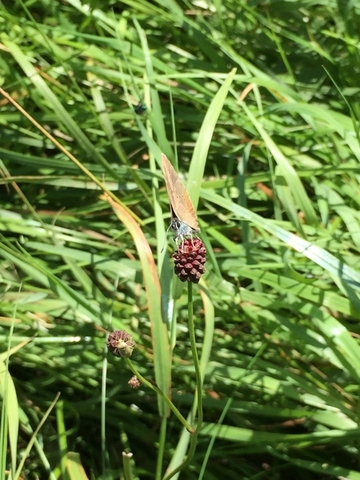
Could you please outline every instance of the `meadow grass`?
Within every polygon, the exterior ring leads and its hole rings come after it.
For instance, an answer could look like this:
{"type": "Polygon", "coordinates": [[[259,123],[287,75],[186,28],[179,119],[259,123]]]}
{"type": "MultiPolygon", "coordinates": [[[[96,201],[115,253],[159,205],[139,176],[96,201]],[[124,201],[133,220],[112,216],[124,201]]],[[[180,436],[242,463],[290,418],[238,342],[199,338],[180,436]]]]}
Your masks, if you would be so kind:
{"type": "Polygon", "coordinates": [[[359,55],[357,50],[360,2],[218,0],[211,2],[92,1],[88,4],[72,0],[53,2],[3,2],[0,6],[1,137],[0,154],[0,266],[1,350],[0,393],[2,398],[0,478],[126,479],[281,479],[360,478],[359,452],[360,302],[360,245],[359,55]],[[171,217],[160,166],[161,151],[165,153],[181,173],[198,214],[202,240],[207,250],[206,272],[198,285],[184,285],[174,276],[172,257],[176,244],[167,229],[171,217]],[[106,350],[107,333],[124,329],[137,342],[131,360],[113,357],[106,350]],[[135,391],[127,384],[134,371],[145,382],[135,391]]]}

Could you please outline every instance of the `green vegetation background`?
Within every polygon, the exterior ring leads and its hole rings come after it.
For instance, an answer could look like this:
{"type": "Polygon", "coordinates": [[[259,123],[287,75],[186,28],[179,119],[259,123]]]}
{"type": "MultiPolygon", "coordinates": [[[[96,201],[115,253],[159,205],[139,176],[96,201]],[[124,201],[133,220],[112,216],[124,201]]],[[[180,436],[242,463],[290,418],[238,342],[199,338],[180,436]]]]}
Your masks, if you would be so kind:
{"type": "Polygon", "coordinates": [[[160,397],[144,385],[134,391],[127,385],[132,374],[124,361],[106,354],[106,332],[124,327],[138,343],[131,360],[140,373],[164,389],[184,416],[195,424],[196,386],[203,380],[203,423],[191,463],[173,478],[281,479],[360,478],[359,446],[360,312],[360,241],[359,56],[360,1],[174,1],[3,1],[0,6],[1,143],[0,148],[0,292],[2,428],[0,478],[15,478],[18,467],[26,478],[160,478],[186,458],[189,439],[178,419],[168,413],[160,397]],[[199,215],[202,239],[208,251],[207,272],[192,292],[197,345],[203,379],[196,379],[188,332],[189,299],[186,287],[173,279],[171,255],[176,246],[165,232],[169,221],[169,208],[159,163],[162,150],[182,172],[199,215]],[[121,455],[132,452],[129,473],[121,455]],[[139,104],[148,107],[140,116],[133,109],[139,104]]]}

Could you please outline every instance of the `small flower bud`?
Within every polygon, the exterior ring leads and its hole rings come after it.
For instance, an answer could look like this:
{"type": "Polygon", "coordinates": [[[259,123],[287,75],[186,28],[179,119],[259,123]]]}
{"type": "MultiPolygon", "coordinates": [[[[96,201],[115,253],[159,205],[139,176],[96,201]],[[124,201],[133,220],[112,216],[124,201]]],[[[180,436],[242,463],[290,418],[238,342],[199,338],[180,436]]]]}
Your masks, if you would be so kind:
{"type": "Polygon", "coordinates": [[[141,385],[141,383],[137,376],[133,376],[128,382],[128,384],[131,388],[136,389],[140,387],[141,385]]]}
{"type": "Polygon", "coordinates": [[[202,242],[199,238],[186,238],[179,244],[177,251],[173,254],[174,264],[174,272],[182,282],[188,281],[194,283],[198,283],[202,274],[205,272],[204,264],[206,261],[206,249],[202,242]]]}
{"type": "Polygon", "coordinates": [[[107,342],[107,346],[109,351],[115,356],[128,358],[131,357],[133,350],[135,346],[135,342],[133,340],[131,335],[124,330],[116,330],[109,334],[107,342]]]}

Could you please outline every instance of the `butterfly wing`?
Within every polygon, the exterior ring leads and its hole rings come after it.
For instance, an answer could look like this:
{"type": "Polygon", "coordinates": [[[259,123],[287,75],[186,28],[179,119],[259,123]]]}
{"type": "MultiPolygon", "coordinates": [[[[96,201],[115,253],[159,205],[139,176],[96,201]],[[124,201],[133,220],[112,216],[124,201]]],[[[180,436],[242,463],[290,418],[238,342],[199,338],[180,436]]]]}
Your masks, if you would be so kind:
{"type": "Polygon", "coordinates": [[[166,155],[162,154],[162,168],[172,210],[178,219],[186,224],[196,231],[200,231],[195,210],[189,195],[185,187],[181,181],[177,173],[168,159],[166,155]]]}

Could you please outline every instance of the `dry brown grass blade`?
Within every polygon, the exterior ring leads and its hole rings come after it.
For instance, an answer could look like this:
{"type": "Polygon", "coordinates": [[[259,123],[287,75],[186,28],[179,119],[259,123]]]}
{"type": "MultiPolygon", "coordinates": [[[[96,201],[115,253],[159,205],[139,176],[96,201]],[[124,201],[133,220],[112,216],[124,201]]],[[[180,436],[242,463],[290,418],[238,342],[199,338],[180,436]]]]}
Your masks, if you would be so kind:
{"type": "MultiPolygon", "coordinates": [[[[156,382],[159,387],[164,393],[168,394],[170,389],[171,361],[168,335],[166,323],[162,321],[161,308],[161,291],[159,277],[155,261],[150,246],[141,228],[131,215],[120,205],[115,202],[108,195],[102,195],[100,198],[110,204],[118,218],[127,228],[133,239],[138,253],[142,268],[147,299],[149,316],[152,334],[152,341],[154,352],[154,358],[156,382]]],[[[162,399],[158,397],[160,415],[168,415],[169,411],[168,408],[162,399]]]]}

